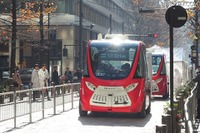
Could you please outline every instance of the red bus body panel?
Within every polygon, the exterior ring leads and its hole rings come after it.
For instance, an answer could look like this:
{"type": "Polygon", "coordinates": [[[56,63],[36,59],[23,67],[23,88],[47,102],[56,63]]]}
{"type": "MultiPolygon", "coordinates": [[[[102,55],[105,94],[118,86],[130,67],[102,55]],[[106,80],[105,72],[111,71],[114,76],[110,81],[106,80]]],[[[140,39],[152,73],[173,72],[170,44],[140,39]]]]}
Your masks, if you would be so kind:
{"type": "MultiPolygon", "coordinates": [[[[134,91],[128,93],[128,95],[132,102],[130,106],[122,107],[117,107],[107,106],[109,107],[94,106],[90,105],[90,100],[93,94],[93,93],[91,90],[87,89],[87,87],[85,83],[88,79],[86,78],[84,78],[82,79],[80,95],[81,102],[82,106],[82,110],[88,111],[103,112],[139,112],[141,111],[144,100],[145,93],[143,84],[144,84],[145,81],[144,80],[140,81],[135,80],[135,83],[136,82],[140,82],[140,84],[138,84],[137,88],[133,90],[134,91]],[[83,92],[81,92],[81,91],[85,91],[83,92]]],[[[126,81],[126,80],[122,81],[102,81],[104,82],[99,81],[99,83],[97,80],[96,84],[104,86],[108,87],[109,86],[115,87],[120,86],[123,84],[127,84],[126,81]]],[[[133,83],[134,81],[134,80],[132,81],[133,83]]],[[[95,86],[95,83],[93,83],[94,84],[95,86]]]]}

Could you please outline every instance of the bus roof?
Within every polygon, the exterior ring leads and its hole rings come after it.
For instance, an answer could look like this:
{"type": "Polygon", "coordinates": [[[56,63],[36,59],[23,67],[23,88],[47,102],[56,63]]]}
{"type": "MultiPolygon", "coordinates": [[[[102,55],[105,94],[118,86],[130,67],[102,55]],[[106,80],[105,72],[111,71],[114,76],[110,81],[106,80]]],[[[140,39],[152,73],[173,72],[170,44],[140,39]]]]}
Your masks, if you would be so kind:
{"type": "Polygon", "coordinates": [[[164,56],[162,55],[166,56],[165,55],[164,53],[155,52],[157,53],[152,53],[152,55],[159,56],[164,56]]]}
{"type": "Polygon", "coordinates": [[[127,40],[119,39],[104,39],[100,40],[93,40],[89,43],[94,44],[117,44],[115,45],[120,44],[134,44],[136,45],[141,44],[145,44],[141,41],[132,40],[126,39],[127,40]]]}

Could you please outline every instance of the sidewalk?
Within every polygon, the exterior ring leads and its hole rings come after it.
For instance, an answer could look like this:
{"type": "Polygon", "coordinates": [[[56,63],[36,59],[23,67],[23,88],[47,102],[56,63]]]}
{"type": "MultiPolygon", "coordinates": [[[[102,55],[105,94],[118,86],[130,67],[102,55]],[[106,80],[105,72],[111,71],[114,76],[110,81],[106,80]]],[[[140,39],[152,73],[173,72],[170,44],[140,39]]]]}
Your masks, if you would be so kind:
{"type": "MultiPolygon", "coordinates": [[[[123,115],[118,114],[112,115],[108,113],[107,114],[101,113],[99,114],[91,113],[86,117],[79,117],[78,108],[76,108],[51,117],[47,117],[44,119],[36,121],[31,124],[21,126],[17,129],[15,129],[8,132],[11,133],[89,133],[87,132],[96,133],[126,133],[130,132],[141,133],[155,133],[155,123],[156,123],[161,120],[160,119],[158,112],[156,114],[152,112],[152,115],[148,115],[145,119],[126,117],[123,115]]],[[[77,104],[78,106],[78,101],[77,104]]]]}
{"type": "MultiPolygon", "coordinates": [[[[42,120],[48,119],[54,117],[54,115],[53,108],[48,108],[50,109],[46,109],[44,115],[44,119],[42,117],[42,111],[36,112],[32,114],[32,123],[28,122],[30,121],[29,115],[30,114],[19,117],[17,117],[17,121],[16,128],[12,128],[14,127],[14,119],[8,120],[4,122],[1,122],[0,125],[0,133],[14,132],[22,132],[24,133],[23,129],[22,131],[21,129],[31,124],[38,123],[40,121],[44,121],[42,120]],[[19,131],[18,130],[19,128],[19,131]]],[[[65,106],[65,112],[63,112],[63,106],[61,105],[56,107],[56,113],[57,111],[56,115],[59,115],[66,112],[70,110],[72,110],[71,107],[71,103],[66,103],[65,106]]],[[[78,101],[77,101],[75,102],[74,103],[74,108],[78,108],[78,101]]]]}

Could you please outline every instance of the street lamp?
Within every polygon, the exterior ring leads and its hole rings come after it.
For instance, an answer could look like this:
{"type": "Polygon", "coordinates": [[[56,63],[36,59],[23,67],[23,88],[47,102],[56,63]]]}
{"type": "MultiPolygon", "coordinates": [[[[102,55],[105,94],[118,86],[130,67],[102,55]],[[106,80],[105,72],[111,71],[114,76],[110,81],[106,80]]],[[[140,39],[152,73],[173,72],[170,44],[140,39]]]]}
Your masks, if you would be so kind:
{"type": "Polygon", "coordinates": [[[90,39],[92,39],[92,29],[94,26],[94,24],[90,24],[92,25],[86,26],[84,27],[89,27],[90,29],[90,39]]]}
{"type": "Polygon", "coordinates": [[[145,7],[140,7],[139,12],[140,13],[155,13],[155,10],[154,9],[144,8],[145,7]]]}
{"type": "Polygon", "coordinates": [[[68,49],[65,47],[68,45],[64,45],[63,51],[63,55],[64,57],[68,57],[68,49]]]}
{"type": "Polygon", "coordinates": [[[91,26],[87,26],[85,27],[90,27],[91,30],[94,26],[94,24],[89,25],[91,26]]]}

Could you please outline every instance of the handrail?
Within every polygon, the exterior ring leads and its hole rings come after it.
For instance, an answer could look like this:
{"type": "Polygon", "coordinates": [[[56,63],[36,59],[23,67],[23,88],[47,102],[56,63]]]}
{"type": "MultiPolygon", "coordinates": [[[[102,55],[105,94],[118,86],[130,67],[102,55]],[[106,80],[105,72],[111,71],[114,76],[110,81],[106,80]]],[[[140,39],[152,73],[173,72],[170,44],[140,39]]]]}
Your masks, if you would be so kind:
{"type": "MultiPolygon", "coordinates": [[[[24,117],[25,119],[29,114],[29,123],[32,123],[34,117],[32,116],[36,113],[37,114],[42,111],[42,115],[39,115],[40,119],[46,118],[45,117],[50,114],[54,115],[65,111],[74,108],[74,102],[79,100],[79,94],[80,83],[69,83],[65,84],[53,86],[25,89],[14,91],[16,90],[11,88],[14,86],[10,86],[12,91],[0,93],[0,132],[1,131],[9,127],[1,126],[4,122],[6,122],[12,120],[11,125],[7,125],[10,127],[14,124],[13,128],[16,128],[18,123],[21,122],[27,122],[27,120],[24,121],[24,117]],[[33,101],[33,95],[36,94],[37,92],[38,97],[34,98],[37,100],[33,101]],[[49,96],[50,100],[45,96],[45,95],[49,96]],[[53,111],[53,114],[49,113],[53,111]],[[48,92],[49,95],[47,95],[47,90],[48,92]],[[20,121],[19,119],[23,119],[23,120],[20,121]]],[[[79,105],[77,104],[76,108],[79,105]]]]}
{"type": "Polygon", "coordinates": [[[194,129],[193,128],[193,123],[196,112],[196,105],[197,101],[196,98],[196,94],[197,82],[191,92],[190,96],[186,99],[184,106],[185,120],[185,132],[188,133],[193,133],[194,129]]]}

